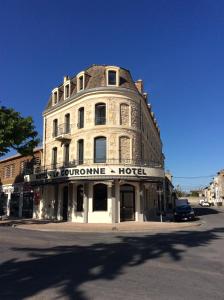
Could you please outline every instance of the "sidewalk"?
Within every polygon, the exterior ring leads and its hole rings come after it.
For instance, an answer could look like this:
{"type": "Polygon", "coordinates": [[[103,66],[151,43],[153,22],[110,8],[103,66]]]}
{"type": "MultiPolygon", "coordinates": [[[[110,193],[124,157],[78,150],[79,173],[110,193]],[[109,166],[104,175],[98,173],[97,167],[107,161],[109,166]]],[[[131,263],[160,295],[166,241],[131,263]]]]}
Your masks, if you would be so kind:
{"type": "Polygon", "coordinates": [[[31,219],[8,219],[0,221],[0,226],[9,226],[18,228],[22,229],[42,231],[59,232],[143,232],[156,230],[156,231],[178,230],[182,230],[186,229],[190,227],[196,227],[201,225],[201,221],[179,223],[169,222],[158,222],[152,221],[139,223],[134,221],[130,222],[126,222],[110,224],[99,223],[95,224],[82,223],[64,222],[59,222],[47,221],[31,219]]]}

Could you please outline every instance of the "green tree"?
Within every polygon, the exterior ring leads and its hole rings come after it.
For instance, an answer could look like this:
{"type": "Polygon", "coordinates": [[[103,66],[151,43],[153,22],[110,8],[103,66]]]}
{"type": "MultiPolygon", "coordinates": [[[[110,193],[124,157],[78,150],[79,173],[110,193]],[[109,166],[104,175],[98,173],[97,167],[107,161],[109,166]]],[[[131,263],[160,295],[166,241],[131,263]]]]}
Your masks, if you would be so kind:
{"type": "Polygon", "coordinates": [[[192,191],[191,192],[191,196],[194,197],[198,197],[199,196],[199,192],[194,190],[192,191]]]}
{"type": "Polygon", "coordinates": [[[7,108],[3,106],[0,106],[0,156],[2,156],[9,152],[12,148],[22,155],[32,155],[34,147],[38,145],[40,141],[38,137],[38,133],[35,128],[32,117],[25,117],[27,118],[22,117],[20,113],[11,108],[7,108]]]}
{"type": "Polygon", "coordinates": [[[177,198],[184,197],[186,197],[187,193],[182,190],[180,185],[177,185],[175,189],[174,190],[175,194],[176,193],[177,198]]]}

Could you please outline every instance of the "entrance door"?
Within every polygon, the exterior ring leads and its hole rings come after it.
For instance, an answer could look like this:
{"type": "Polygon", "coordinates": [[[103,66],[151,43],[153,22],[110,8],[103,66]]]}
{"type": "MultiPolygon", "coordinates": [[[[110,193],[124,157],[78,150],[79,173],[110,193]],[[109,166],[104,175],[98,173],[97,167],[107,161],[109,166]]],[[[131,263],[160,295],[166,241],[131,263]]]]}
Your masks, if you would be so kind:
{"type": "Polygon", "coordinates": [[[11,194],[10,207],[10,216],[13,217],[19,217],[19,206],[20,194],[18,193],[13,193],[11,194]]]}
{"type": "Polygon", "coordinates": [[[120,188],[120,220],[123,221],[134,221],[135,219],[135,187],[127,184],[126,185],[122,185],[120,188]]]}
{"type": "Polygon", "coordinates": [[[23,196],[23,200],[22,213],[22,217],[27,218],[32,218],[33,216],[33,193],[24,193],[23,196]]]}
{"type": "Polygon", "coordinates": [[[62,211],[63,220],[66,221],[68,220],[68,188],[66,185],[63,189],[63,213],[62,211]]]}

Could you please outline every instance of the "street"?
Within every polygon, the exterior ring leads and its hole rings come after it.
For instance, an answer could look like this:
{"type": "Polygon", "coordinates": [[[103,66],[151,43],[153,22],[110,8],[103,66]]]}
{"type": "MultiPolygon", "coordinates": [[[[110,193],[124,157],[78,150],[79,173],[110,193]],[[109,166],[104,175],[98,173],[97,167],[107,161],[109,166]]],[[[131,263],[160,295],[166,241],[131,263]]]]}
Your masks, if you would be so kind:
{"type": "Polygon", "coordinates": [[[196,212],[203,224],[200,226],[183,229],[179,231],[151,231],[147,233],[126,233],[122,232],[100,233],[86,233],[40,232],[8,227],[0,227],[0,299],[95,299],[161,299],[192,299],[224,299],[224,258],[224,208],[205,208],[197,207],[196,212]]]}

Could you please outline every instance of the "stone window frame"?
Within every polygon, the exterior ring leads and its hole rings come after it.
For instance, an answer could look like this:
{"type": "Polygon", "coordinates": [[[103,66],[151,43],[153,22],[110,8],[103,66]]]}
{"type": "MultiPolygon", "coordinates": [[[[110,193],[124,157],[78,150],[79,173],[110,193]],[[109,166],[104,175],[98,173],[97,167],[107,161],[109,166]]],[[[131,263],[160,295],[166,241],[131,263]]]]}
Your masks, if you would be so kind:
{"type": "Polygon", "coordinates": [[[78,120],[77,124],[77,128],[80,129],[84,128],[85,126],[85,106],[83,105],[77,108],[77,120],[78,120]],[[80,120],[80,113],[82,109],[83,111],[83,125],[81,128],[80,125],[81,125],[80,120]]]}
{"type": "Polygon", "coordinates": [[[131,122],[131,105],[129,103],[125,102],[121,102],[120,104],[119,102],[119,124],[120,126],[124,126],[130,128],[132,123],[131,122]],[[125,125],[121,124],[121,106],[124,105],[128,106],[129,120],[128,125],[125,125]]]}
{"type": "Polygon", "coordinates": [[[78,73],[76,77],[77,77],[77,92],[80,92],[84,90],[85,88],[85,80],[86,82],[85,78],[86,80],[85,76],[86,78],[85,74],[86,75],[84,71],[83,71],[79,73],[78,73]],[[83,88],[80,87],[80,78],[83,77],[83,88]]]}
{"type": "Polygon", "coordinates": [[[70,99],[71,93],[71,81],[70,80],[66,80],[64,83],[64,100],[68,99],[69,97],[70,99]],[[68,86],[68,97],[66,93],[66,92],[68,86]]]}
{"type": "Polygon", "coordinates": [[[100,101],[95,103],[94,104],[94,125],[97,126],[107,125],[107,103],[102,101],[100,101]],[[99,105],[104,105],[105,107],[105,123],[103,124],[96,124],[96,110],[97,106],[101,106],[99,105]]]}
{"type": "Polygon", "coordinates": [[[51,161],[52,168],[57,168],[58,160],[58,147],[55,146],[52,148],[51,161]],[[56,152],[56,156],[55,154],[56,152]]]}
{"type": "Polygon", "coordinates": [[[66,134],[71,133],[71,115],[70,113],[66,113],[64,116],[64,125],[63,132],[66,134]]]}
{"type": "Polygon", "coordinates": [[[119,78],[120,80],[120,68],[118,67],[111,66],[107,66],[106,69],[106,85],[108,86],[112,86],[112,87],[114,86],[118,87],[120,83],[119,80],[120,82],[119,78]],[[115,71],[116,73],[116,82],[115,86],[114,83],[113,85],[109,84],[109,71],[115,71]]]}
{"type": "Polygon", "coordinates": [[[58,118],[54,118],[56,119],[53,119],[52,124],[52,137],[54,138],[58,136],[59,130],[58,118]]]}
{"type": "Polygon", "coordinates": [[[56,88],[52,90],[52,106],[55,106],[59,101],[59,88],[56,88]]]}
{"type": "Polygon", "coordinates": [[[120,164],[120,138],[122,137],[126,137],[127,139],[127,136],[130,140],[130,159],[128,160],[133,161],[133,137],[127,133],[122,133],[117,136],[118,154],[118,160],[120,164]]]}
{"type": "Polygon", "coordinates": [[[65,143],[63,147],[63,163],[65,166],[69,164],[70,160],[70,143],[65,143]]]}
{"type": "Polygon", "coordinates": [[[104,134],[97,134],[93,136],[92,139],[92,159],[94,164],[103,164],[107,163],[108,159],[109,150],[108,147],[109,149],[108,144],[108,135],[104,134]],[[95,162],[95,140],[98,138],[105,138],[106,142],[106,155],[105,162],[95,162]]]}
{"type": "Polygon", "coordinates": [[[76,147],[76,156],[78,165],[82,165],[84,164],[85,154],[85,142],[84,138],[80,138],[77,140],[76,147]],[[80,148],[80,143],[82,140],[82,161],[81,159],[79,153],[80,155],[80,150],[79,146],[80,148]]]}

